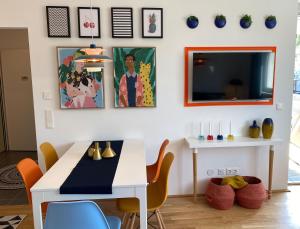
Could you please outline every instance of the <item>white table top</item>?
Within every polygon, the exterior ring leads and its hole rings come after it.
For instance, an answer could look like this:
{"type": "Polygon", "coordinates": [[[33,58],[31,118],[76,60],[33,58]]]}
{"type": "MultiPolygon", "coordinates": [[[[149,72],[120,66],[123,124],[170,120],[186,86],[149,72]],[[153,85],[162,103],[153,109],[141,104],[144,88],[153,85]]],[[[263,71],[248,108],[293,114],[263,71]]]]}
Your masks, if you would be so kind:
{"type": "Polygon", "coordinates": [[[282,140],[277,138],[267,139],[259,138],[239,137],[235,137],[233,141],[228,141],[230,140],[225,139],[222,141],[216,140],[210,141],[206,140],[202,140],[202,141],[196,138],[187,138],[185,139],[188,144],[189,148],[208,148],[229,147],[243,147],[260,146],[264,146],[275,145],[281,142],[282,142],[282,140]]]}
{"type": "MultiPolygon", "coordinates": [[[[144,144],[142,140],[124,140],[121,154],[112,187],[114,188],[118,187],[145,186],[147,185],[146,167],[145,151],[144,144]]],[[[69,175],[74,167],[75,167],[86,151],[89,146],[91,145],[92,141],[86,141],[84,142],[76,142],[43,176],[31,189],[31,192],[40,191],[58,191],[60,187],[69,175]]]]}

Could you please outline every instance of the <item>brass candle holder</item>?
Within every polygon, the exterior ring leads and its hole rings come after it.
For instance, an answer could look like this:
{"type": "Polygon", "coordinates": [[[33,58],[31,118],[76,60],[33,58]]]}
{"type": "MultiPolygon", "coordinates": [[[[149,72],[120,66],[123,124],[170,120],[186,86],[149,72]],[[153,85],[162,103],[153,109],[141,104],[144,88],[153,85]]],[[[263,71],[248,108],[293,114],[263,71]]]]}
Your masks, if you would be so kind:
{"type": "Polygon", "coordinates": [[[93,160],[101,160],[102,159],[101,154],[101,148],[99,146],[99,142],[96,142],[95,144],[95,148],[93,154],[93,160]]]}
{"type": "Polygon", "coordinates": [[[116,156],[116,154],[112,148],[111,149],[111,144],[110,142],[106,142],[106,147],[102,155],[103,158],[111,158],[115,156],[116,156]]]}

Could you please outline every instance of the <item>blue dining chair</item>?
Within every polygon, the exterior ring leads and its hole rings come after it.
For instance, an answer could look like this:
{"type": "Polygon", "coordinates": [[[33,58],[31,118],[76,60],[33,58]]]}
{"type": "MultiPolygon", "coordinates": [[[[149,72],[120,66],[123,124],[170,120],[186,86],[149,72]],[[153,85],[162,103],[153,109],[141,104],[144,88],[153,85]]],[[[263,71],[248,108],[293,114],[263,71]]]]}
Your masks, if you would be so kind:
{"type": "Polygon", "coordinates": [[[95,202],[89,201],[75,201],[71,202],[53,202],[49,203],[46,215],[45,224],[45,229],[107,229],[120,229],[121,225],[121,221],[118,217],[114,216],[105,216],[101,210],[95,202]]]}

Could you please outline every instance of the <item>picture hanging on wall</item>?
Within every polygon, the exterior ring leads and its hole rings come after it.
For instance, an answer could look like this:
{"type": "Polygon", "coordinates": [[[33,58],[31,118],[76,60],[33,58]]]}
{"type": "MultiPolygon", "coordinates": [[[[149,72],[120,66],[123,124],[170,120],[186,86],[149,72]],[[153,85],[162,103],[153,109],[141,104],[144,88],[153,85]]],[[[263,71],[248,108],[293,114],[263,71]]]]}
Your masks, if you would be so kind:
{"type": "Polygon", "coordinates": [[[91,8],[87,7],[78,7],[78,25],[79,37],[82,38],[91,38],[92,36],[95,38],[100,38],[100,8],[96,7],[91,8]]]}
{"type": "Polygon", "coordinates": [[[111,7],[112,27],[112,37],[115,38],[133,38],[133,25],[132,8],[117,8],[113,7],[112,9],[111,7]]]}
{"type": "Polygon", "coordinates": [[[70,30],[70,24],[69,7],[59,6],[46,6],[47,17],[48,37],[56,37],[60,38],[67,37],[71,37],[70,30]]]}
{"type": "Polygon", "coordinates": [[[60,104],[62,109],[73,109],[96,108],[104,108],[104,93],[103,70],[100,72],[89,72],[83,68],[84,63],[76,62],[72,61],[76,58],[82,55],[85,55],[85,52],[81,50],[84,47],[57,47],[58,61],[58,72],[59,80],[60,100],[60,104]]]}
{"type": "Polygon", "coordinates": [[[142,8],[142,37],[145,38],[163,38],[163,9],[161,8],[142,8]]]}
{"type": "Polygon", "coordinates": [[[156,107],[156,48],[152,47],[114,47],[113,50],[114,72],[115,100],[115,107],[156,107]]]}

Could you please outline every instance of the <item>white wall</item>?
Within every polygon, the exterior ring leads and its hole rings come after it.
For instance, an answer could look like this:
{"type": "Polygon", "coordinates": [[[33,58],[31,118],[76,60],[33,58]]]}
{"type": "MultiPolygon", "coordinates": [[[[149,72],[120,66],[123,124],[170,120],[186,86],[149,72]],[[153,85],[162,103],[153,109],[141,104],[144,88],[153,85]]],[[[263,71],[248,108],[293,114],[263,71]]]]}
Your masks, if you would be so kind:
{"type": "MultiPolygon", "coordinates": [[[[188,128],[191,123],[201,119],[234,120],[234,131],[236,135],[245,134],[248,126],[253,119],[261,120],[266,117],[272,117],[275,123],[275,131],[274,136],[284,138],[284,143],[276,148],[273,185],[275,189],[286,188],[288,161],[288,142],[290,130],[290,124],[292,93],[292,85],[296,23],[297,1],[265,0],[242,1],[238,0],[213,0],[209,1],[201,0],[183,1],[179,0],[167,1],[155,0],[149,1],[143,0],[137,1],[121,0],[107,1],[93,0],[94,5],[101,7],[101,22],[102,38],[97,40],[97,44],[107,49],[106,54],[111,55],[111,46],[157,46],[157,108],[151,109],[113,109],[113,84],[112,65],[107,65],[105,71],[105,97],[106,108],[102,110],[60,110],[59,106],[56,51],[55,46],[87,46],[90,40],[77,38],[77,23],[76,6],[88,6],[88,2],[76,0],[72,1],[62,0],[43,1],[35,0],[27,1],[13,0],[2,3],[0,10],[0,27],[28,27],[32,70],[37,138],[37,143],[47,140],[53,143],[58,149],[61,154],[76,140],[93,139],[101,139],[144,138],[146,143],[147,157],[148,163],[153,162],[157,152],[160,142],[166,137],[173,141],[169,149],[174,152],[176,159],[174,163],[170,180],[170,194],[192,193],[192,157],[183,140],[189,134],[188,128]],[[240,106],[183,108],[184,52],[184,46],[274,46],[278,47],[275,89],[275,103],[282,102],[285,110],[277,111],[274,106],[240,106]],[[45,5],[71,5],[71,11],[72,39],[47,38],[45,5]],[[134,39],[111,39],[110,6],[131,6],[134,10],[134,39]],[[164,7],[164,39],[141,39],[141,7],[164,7]],[[252,14],[254,23],[252,27],[248,30],[241,29],[238,23],[239,17],[245,13],[252,14]],[[54,110],[55,129],[45,129],[44,112],[45,108],[54,110]],[[277,16],[278,22],[277,28],[273,30],[267,30],[264,26],[263,21],[266,14],[273,14],[277,16]],[[221,30],[214,27],[212,18],[219,13],[226,15],[228,22],[227,26],[221,30]],[[185,24],[186,17],[192,14],[197,15],[200,20],[200,26],[194,30],[188,29],[185,24]],[[49,101],[42,100],[42,93],[45,89],[53,93],[53,100],[49,101]]],[[[266,154],[260,155],[253,153],[253,149],[236,149],[232,150],[213,150],[201,152],[199,158],[199,179],[203,184],[207,178],[205,169],[230,166],[239,166],[243,174],[252,174],[260,176],[266,181],[266,154]]]]}

